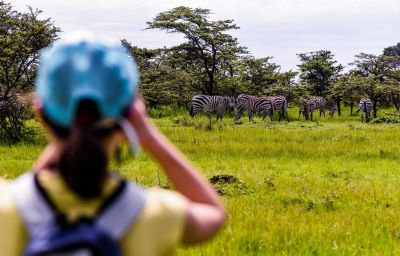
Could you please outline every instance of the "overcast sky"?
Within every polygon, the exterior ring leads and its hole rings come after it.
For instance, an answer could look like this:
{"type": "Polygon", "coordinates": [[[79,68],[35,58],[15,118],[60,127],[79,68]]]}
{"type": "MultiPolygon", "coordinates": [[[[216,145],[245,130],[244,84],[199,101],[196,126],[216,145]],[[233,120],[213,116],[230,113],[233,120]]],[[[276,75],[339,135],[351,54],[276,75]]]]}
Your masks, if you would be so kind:
{"type": "Polygon", "coordinates": [[[354,55],[362,52],[380,54],[385,47],[394,45],[400,41],[400,0],[246,0],[128,0],[11,0],[12,5],[18,10],[27,11],[26,5],[43,10],[43,17],[51,17],[64,33],[79,29],[90,30],[100,34],[121,38],[125,38],[133,44],[141,47],[154,48],[175,45],[183,41],[182,37],[155,30],[144,30],[147,21],[151,21],[159,12],[166,11],[178,6],[209,8],[213,12],[212,19],[233,19],[240,29],[231,33],[239,39],[242,45],[247,46],[255,57],[275,56],[273,61],[282,67],[284,71],[297,68],[298,61],[296,53],[306,52],[324,49],[332,51],[338,61],[345,65],[353,61],[354,55]]]}

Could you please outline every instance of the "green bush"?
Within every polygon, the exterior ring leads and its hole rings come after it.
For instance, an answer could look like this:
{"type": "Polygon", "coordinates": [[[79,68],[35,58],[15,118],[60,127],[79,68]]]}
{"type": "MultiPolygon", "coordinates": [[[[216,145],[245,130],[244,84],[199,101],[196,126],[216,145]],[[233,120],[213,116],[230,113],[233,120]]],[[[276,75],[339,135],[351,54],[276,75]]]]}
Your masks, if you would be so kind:
{"type": "Polygon", "coordinates": [[[373,120],[370,122],[374,124],[385,123],[400,123],[400,113],[390,113],[386,112],[384,115],[373,119],[373,120]]]}
{"type": "Polygon", "coordinates": [[[32,140],[34,134],[34,130],[26,125],[26,121],[32,119],[34,115],[33,116],[32,110],[29,106],[22,101],[17,98],[11,98],[7,100],[0,101],[0,143],[7,144],[13,144],[24,141],[28,141],[32,140]]]}

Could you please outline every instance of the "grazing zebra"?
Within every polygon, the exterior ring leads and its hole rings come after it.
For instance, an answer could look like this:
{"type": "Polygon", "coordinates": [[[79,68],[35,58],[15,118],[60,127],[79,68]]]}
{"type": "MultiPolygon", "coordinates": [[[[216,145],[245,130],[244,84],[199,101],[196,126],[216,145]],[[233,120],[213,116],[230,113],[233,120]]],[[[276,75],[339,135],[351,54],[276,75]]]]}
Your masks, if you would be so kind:
{"type": "Polygon", "coordinates": [[[263,122],[268,114],[271,118],[272,121],[273,109],[273,105],[271,100],[266,97],[260,97],[248,95],[240,94],[237,99],[237,103],[234,120],[235,122],[238,121],[241,117],[244,111],[248,112],[249,121],[250,121],[254,120],[252,118],[254,113],[262,114],[262,121],[263,119],[263,122]]]}
{"type": "Polygon", "coordinates": [[[368,98],[363,98],[360,100],[359,107],[356,112],[357,114],[360,110],[361,112],[361,121],[364,122],[364,114],[365,116],[366,122],[369,122],[370,116],[370,114],[373,108],[373,101],[368,98]]]}
{"type": "Polygon", "coordinates": [[[289,123],[289,120],[287,110],[287,101],[285,97],[283,96],[269,96],[271,97],[266,97],[271,100],[273,105],[273,109],[277,111],[279,116],[279,121],[281,121],[282,116],[286,118],[289,123]]]}
{"type": "Polygon", "coordinates": [[[334,114],[335,109],[335,105],[330,101],[323,97],[317,96],[313,96],[309,97],[309,99],[315,102],[317,106],[320,110],[320,118],[323,112],[325,118],[325,113],[324,109],[328,109],[329,111],[329,116],[332,118],[334,114]]]}
{"type": "Polygon", "coordinates": [[[202,112],[207,114],[211,124],[212,113],[216,111],[217,118],[217,122],[219,118],[222,122],[223,113],[226,109],[230,108],[234,108],[236,101],[234,97],[213,96],[205,95],[195,95],[192,99],[192,103],[190,111],[190,114],[193,118],[197,113],[202,112]]]}
{"type": "Polygon", "coordinates": [[[301,104],[299,111],[299,118],[301,114],[304,116],[305,120],[308,120],[309,117],[311,117],[311,122],[313,118],[312,112],[313,113],[314,110],[318,108],[317,102],[309,99],[310,98],[303,98],[300,100],[301,104]]]}
{"type": "Polygon", "coordinates": [[[307,99],[303,97],[301,98],[300,99],[299,113],[298,117],[300,117],[300,115],[304,115],[302,116],[305,117],[305,106],[307,102],[307,99]]]}
{"type": "Polygon", "coordinates": [[[311,118],[311,122],[313,118],[313,112],[316,108],[320,110],[320,118],[323,112],[325,118],[325,113],[324,109],[328,109],[329,111],[329,116],[332,118],[334,114],[335,108],[334,104],[330,101],[323,97],[317,96],[311,96],[305,99],[302,99],[302,106],[299,111],[299,117],[302,112],[306,119],[307,121],[310,114],[311,118]]]}

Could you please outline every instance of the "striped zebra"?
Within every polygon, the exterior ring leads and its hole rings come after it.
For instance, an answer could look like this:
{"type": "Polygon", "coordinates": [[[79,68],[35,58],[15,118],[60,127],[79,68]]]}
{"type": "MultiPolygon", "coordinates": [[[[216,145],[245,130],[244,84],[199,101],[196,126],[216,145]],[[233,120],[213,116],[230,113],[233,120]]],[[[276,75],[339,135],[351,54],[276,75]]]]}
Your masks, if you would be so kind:
{"type": "Polygon", "coordinates": [[[278,112],[279,117],[279,121],[281,121],[282,116],[287,118],[285,119],[289,122],[288,114],[287,109],[287,102],[286,97],[277,95],[279,96],[274,96],[266,97],[271,100],[273,105],[273,110],[278,112]]]}
{"type": "Polygon", "coordinates": [[[313,116],[313,112],[316,108],[320,110],[320,116],[321,118],[323,112],[325,118],[325,111],[323,110],[328,109],[329,111],[329,116],[332,118],[334,114],[335,108],[334,104],[330,101],[323,97],[317,96],[309,96],[308,98],[302,99],[302,106],[300,109],[299,114],[299,116],[302,111],[304,116],[305,117],[307,121],[309,116],[310,116],[312,122],[313,116]]]}
{"type": "Polygon", "coordinates": [[[209,119],[211,124],[212,113],[216,113],[218,122],[219,118],[222,122],[223,112],[227,109],[234,108],[236,101],[234,97],[213,96],[205,95],[196,95],[192,97],[192,102],[190,111],[190,115],[193,117],[200,112],[206,113],[209,119]]]}
{"type": "Polygon", "coordinates": [[[308,120],[311,114],[311,122],[313,117],[312,115],[313,111],[318,108],[318,106],[316,102],[307,98],[303,98],[300,100],[301,104],[299,111],[299,118],[301,114],[304,116],[305,120],[308,120]]]}
{"type": "Polygon", "coordinates": [[[357,113],[361,111],[361,121],[364,122],[364,116],[365,114],[365,118],[366,122],[369,122],[370,118],[370,115],[373,108],[373,103],[371,99],[367,98],[363,98],[360,100],[359,107],[356,112],[357,113]]]}
{"type": "Polygon", "coordinates": [[[241,117],[245,110],[246,111],[248,112],[249,121],[253,121],[252,117],[255,113],[260,115],[261,113],[262,117],[263,122],[268,114],[271,118],[272,121],[273,109],[273,104],[271,100],[266,97],[260,97],[249,95],[242,94],[238,96],[234,120],[236,123],[241,117]]]}
{"type": "Polygon", "coordinates": [[[302,97],[303,98],[300,98],[299,114],[298,117],[300,117],[300,115],[304,115],[302,116],[305,117],[306,107],[307,102],[308,100],[302,97]]]}

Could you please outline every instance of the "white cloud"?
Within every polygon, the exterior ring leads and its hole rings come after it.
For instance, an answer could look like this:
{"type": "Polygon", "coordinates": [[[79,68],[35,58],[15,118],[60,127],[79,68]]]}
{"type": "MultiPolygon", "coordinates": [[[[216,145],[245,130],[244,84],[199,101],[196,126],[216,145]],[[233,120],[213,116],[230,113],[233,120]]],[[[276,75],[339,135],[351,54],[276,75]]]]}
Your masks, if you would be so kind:
{"type": "Polygon", "coordinates": [[[78,29],[86,29],[120,38],[126,38],[134,44],[150,48],[175,45],[182,41],[182,37],[155,30],[143,30],[146,26],[145,21],[149,21],[159,13],[181,5],[211,9],[214,14],[211,18],[218,19],[234,19],[241,29],[233,32],[242,44],[248,47],[257,57],[267,56],[274,56],[274,61],[281,65],[284,70],[295,69],[298,62],[296,53],[325,49],[330,50],[336,55],[336,59],[343,64],[351,62],[356,53],[365,52],[378,54],[382,52],[383,48],[395,44],[400,41],[400,0],[250,0],[246,1],[240,0],[162,0],[156,1],[134,0],[120,0],[116,1],[100,0],[70,0],[66,1],[30,0],[13,0],[13,4],[17,9],[22,10],[28,5],[42,9],[45,17],[52,17],[56,24],[66,32],[78,29]]]}

